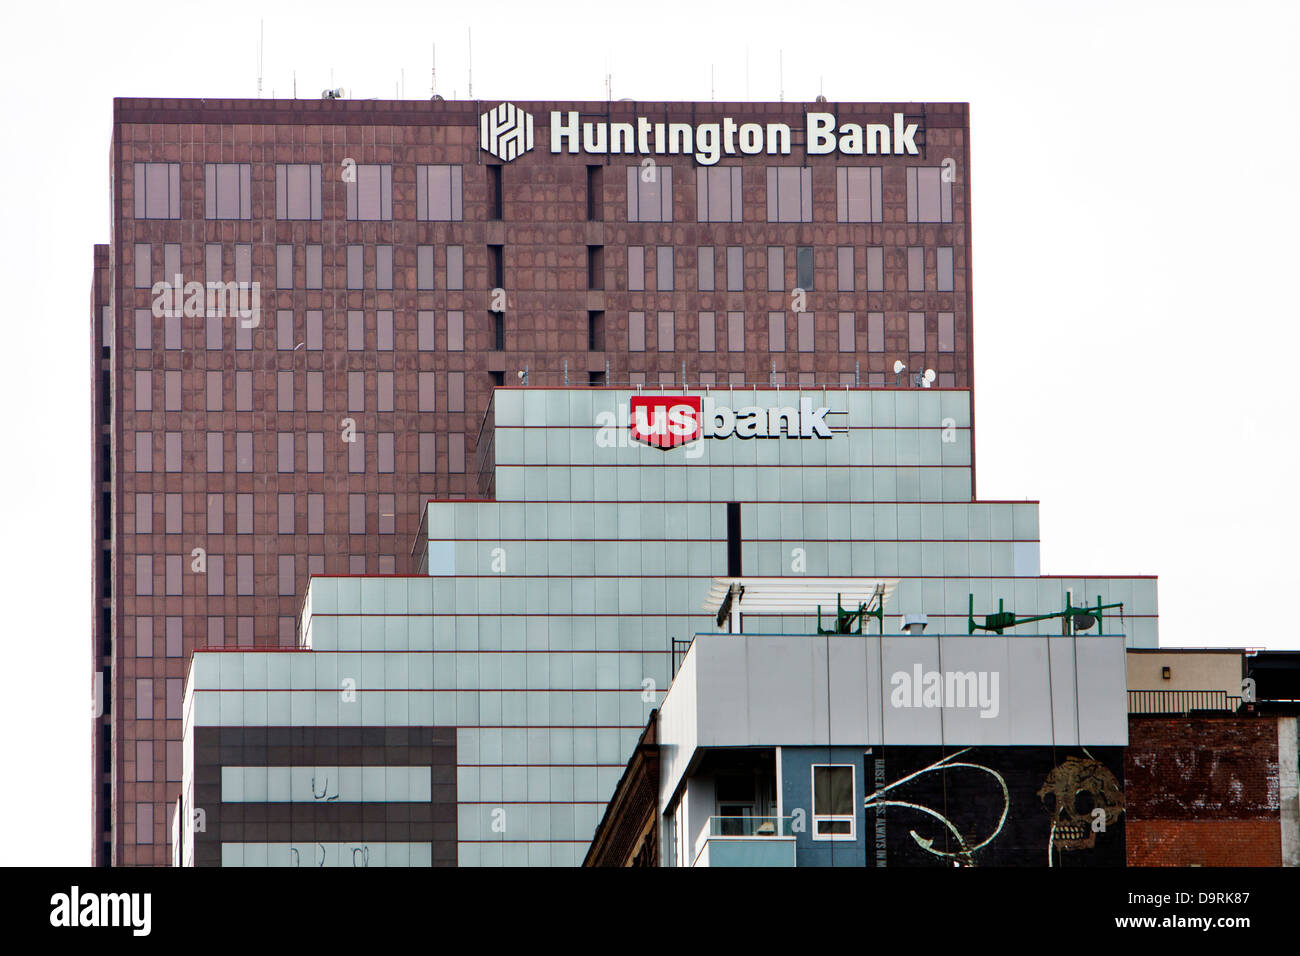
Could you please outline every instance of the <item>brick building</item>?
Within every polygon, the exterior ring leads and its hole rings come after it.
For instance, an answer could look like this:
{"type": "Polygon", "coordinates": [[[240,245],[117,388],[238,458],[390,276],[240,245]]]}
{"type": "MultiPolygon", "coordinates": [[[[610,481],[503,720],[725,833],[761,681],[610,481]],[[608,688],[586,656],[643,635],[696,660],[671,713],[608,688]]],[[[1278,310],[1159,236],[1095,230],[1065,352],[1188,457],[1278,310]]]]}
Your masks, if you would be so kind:
{"type": "Polygon", "coordinates": [[[124,99],[113,104],[111,243],[95,247],[92,285],[94,576],[92,655],[103,712],[93,724],[94,862],[151,866],[169,860],[167,810],[180,781],[182,691],[194,647],[290,645],[308,576],[406,573],[422,500],[471,495],[477,431],[494,385],[528,384],[898,386],[928,367],[941,387],[972,388],[968,113],[965,104],[560,103],[396,102],[124,99]]]}

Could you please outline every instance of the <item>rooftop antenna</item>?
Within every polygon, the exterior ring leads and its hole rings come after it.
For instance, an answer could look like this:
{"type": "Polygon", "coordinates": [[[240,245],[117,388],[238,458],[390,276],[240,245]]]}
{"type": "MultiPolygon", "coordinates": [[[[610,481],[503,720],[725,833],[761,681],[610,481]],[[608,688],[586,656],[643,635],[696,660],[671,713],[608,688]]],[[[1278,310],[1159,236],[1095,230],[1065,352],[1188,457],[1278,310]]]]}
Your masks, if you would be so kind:
{"type": "Polygon", "coordinates": [[[431,45],[431,98],[436,97],[436,43],[431,45]]]}
{"type": "Polygon", "coordinates": [[[399,72],[401,91],[401,98],[405,99],[404,68],[400,68],[399,72]]]}
{"type": "Polygon", "coordinates": [[[296,92],[296,69],[293,73],[293,98],[297,99],[296,92]]]}
{"type": "Polygon", "coordinates": [[[472,84],[472,28],[467,28],[468,64],[468,98],[473,99],[472,84]]]}
{"type": "Polygon", "coordinates": [[[609,63],[608,52],[605,61],[605,88],[607,101],[612,99],[612,78],[609,69],[609,63]]]}
{"type": "Polygon", "coordinates": [[[779,53],[779,96],[780,102],[784,102],[783,71],[783,49],[779,53]]]}
{"type": "Polygon", "coordinates": [[[263,81],[263,63],[264,41],[264,20],[259,20],[258,60],[257,81],[257,95],[259,99],[262,95],[263,81]]]}

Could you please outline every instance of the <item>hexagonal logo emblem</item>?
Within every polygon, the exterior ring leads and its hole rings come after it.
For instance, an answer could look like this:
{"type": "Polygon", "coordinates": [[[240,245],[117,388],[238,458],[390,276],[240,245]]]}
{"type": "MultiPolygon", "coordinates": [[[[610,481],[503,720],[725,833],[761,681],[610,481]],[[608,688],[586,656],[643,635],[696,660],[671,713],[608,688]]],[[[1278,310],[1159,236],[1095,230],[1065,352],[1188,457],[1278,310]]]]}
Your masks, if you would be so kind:
{"type": "Polygon", "coordinates": [[[530,114],[509,103],[503,103],[483,114],[480,119],[480,147],[505,162],[509,162],[533,148],[533,119],[530,114]]]}

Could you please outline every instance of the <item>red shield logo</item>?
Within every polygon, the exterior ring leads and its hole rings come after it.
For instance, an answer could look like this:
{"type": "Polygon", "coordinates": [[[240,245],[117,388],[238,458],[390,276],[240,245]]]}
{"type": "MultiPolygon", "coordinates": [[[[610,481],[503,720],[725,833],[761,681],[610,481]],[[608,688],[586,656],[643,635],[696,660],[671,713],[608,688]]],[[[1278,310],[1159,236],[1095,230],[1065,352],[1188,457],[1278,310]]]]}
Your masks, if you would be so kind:
{"type": "Polygon", "coordinates": [[[701,438],[701,398],[697,396],[661,396],[643,395],[632,397],[630,401],[630,431],[632,440],[667,450],[701,438]]]}

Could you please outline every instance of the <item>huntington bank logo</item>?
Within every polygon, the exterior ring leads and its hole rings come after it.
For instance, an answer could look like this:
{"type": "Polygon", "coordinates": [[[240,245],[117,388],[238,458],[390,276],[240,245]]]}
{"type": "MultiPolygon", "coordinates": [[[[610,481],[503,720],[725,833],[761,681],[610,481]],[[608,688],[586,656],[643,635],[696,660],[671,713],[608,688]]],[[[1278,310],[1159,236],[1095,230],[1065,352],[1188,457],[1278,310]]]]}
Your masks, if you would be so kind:
{"type": "Polygon", "coordinates": [[[509,162],[533,148],[534,142],[534,128],[532,115],[509,103],[503,103],[483,114],[480,119],[480,147],[505,162],[509,162]]]}

